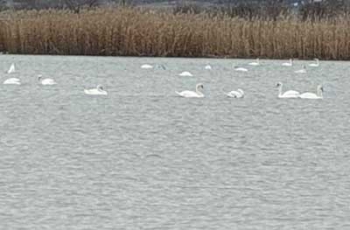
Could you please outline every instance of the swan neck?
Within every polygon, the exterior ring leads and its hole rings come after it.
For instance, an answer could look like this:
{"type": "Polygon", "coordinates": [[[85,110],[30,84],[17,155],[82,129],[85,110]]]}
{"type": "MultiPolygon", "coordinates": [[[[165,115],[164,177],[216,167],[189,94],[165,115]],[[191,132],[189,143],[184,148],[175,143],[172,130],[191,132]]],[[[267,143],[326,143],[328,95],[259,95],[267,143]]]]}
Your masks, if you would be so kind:
{"type": "Polygon", "coordinates": [[[199,95],[203,95],[203,93],[199,90],[199,86],[197,86],[196,89],[196,93],[199,95]]]}
{"type": "Polygon", "coordinates": [[[279,88],[279,96],[283,95],[282,94],[282,85],[280,85],[279,88]]]}

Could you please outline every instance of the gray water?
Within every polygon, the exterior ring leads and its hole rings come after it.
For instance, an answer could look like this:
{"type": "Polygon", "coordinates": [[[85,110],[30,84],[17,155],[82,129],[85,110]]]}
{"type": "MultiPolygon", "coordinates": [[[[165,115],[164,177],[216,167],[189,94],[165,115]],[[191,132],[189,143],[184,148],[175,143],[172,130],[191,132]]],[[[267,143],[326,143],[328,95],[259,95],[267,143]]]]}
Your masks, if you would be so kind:
{"type": "Polygon", "coordinates": [[[1,82],[10,76],[5,73],[12,62],[16,63],[18,72],[12,75],[21,78],[22,86],[0,85],[0,229],[270,229],[350,229],[350,133],[349,129],[350,103],[349,62],[322,62],[319,68],[308,68],[308,74],[298,75],[292,72],[308,62],[297,61],[295,67],[280,67],[281,61],[264,61],[261,67],[249,67],[249,73],[232,72],[232,62],[246,67],[249,60],[118,58],[94,57],[0,56],[1,82]],[[276,85],[281,80],[285,89],[314,92],[318,83],[324,86],[324,100],[278,99],[276,85]],[[188,99],[177,97],[174,90],[193,90],[197,82],[203,82],[205,99],[188,99]],[[94,87],[101,83],[110,94],[106,97],[85,96],[82,89],[94,87]],[[55,79],[59,85],[50,87],[39,86],[36,79],[38,74],[55,79]],[[225,97],[224,92],[244,88],[247,97],[240,100],[225,97]],[[139,66],[144,63],[164,65],[167,69],[142,70],[139,66]],[[178,77],[179,73],[186,70],[193,73],[195,77],[178,77]],[[210,71],[203,69],[208,62],[214,68],[210,71]]]}

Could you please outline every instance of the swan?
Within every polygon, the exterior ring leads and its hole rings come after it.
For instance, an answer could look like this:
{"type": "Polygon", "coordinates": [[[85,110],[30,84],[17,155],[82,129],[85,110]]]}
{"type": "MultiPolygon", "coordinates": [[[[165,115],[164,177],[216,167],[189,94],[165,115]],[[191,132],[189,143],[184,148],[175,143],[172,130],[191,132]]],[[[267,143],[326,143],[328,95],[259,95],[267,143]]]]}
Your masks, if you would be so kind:
{"type": "Polygon", "coordinates": [[[180,72],[179,76],[188,76],[189,77],[193,76],[190,72],[186,71],[181,73],[180,72]]]}
{"type": "Polygon", "coordinates": [[[39,75],[38,78],[38,82],[39,80],[40,84],[45,85],[56,85],[57,83],[52,79],[48,78],[42,79],[42,75],[39,75]]]}
{"type": "Polygon", "coordinates": [[[205,68],[207,70],[211,70],[212,69],[211,65],[206,65],[205,68]]]}
{"type": "Polygon", "coordinates": [[[4,84],[7,85],[11,85],[9,84],[14,85],[21,85],[20,79],[16,78],[10,78],[6,80],[2,83],[4,84]]]}
{"type": "Polygon", "coordinates": [[[153,67],[153,66],[148,64],[145,64],[141,65],[141,68],[144,69],[152,69],[153,67]]]}
{"type": "Polygon", "coordinates": [[[306,68],[303,64],[302,69],[298,70],[295,71],[295,73],[299,74],[303,74],[307,72],[306,69],[306,68]]]}
{"type": "Polygon", "coordinates": [[[323,99],[323,87],[322,85],[318,85],[317,88],[317,92],[316,94],[314,93],[307,92],[300,95],[299,97],[303,99],[323,99]]]}
{"type": "Polygon", "coordinates": [[[99,85],[96,88],[92,89],[84,89],[85,94],[90,95],[107,95],[107,93],[103,88],[103,86],[99,85]]]}
{"type": "Polygon", "coordinates": [[[254,66],[259,66],[260,65],[260,61],[258,57],[256,60],[256,62],[253,62],[249,63],[249,65],[254,66]]]}
{"type": "Polygon", "coordinates": [[[290,67],[293,66],[293,60],[291,59],[288,61],[290,62],[282,63],[282,66],[290,67]]]}
{"type": "Polygon", "coordinates": [[[319,67],[319,59],[315,58],[314,61],[315,59],[316,63],[312,63],[308,65],[311,67],[319,67]]]}
{"type": "Polygon", "coordinates": [[[279,93],[278,98],[298,98],[300,95],[300,93],[296,91],[292,90],[287,91],[283,93],[282,92],[283,85],[280,81],[277,85],[278,89],[279,89],[279,93]]]}
{"type": "Polygon", "coordinates": [[[238,91],[232,91],[226,94],[228,97],[237,98],[243,98],[244,96],[244,91],[241,89],[236,90],[238,91]]]}
{"type": "Polygon", "coordinates": [[[6,72],[9,74],[13,73],[17,70],[15,70],[15,65],[16,64],[12,63],[8,71],[6,72]]]}
{"type": "Polygon", "coordinates": [[[242,67],[234,66],[234,70],[236,71],[243,72],[248,72],[248,69],[242,67]]]}
{"type": "Polygon", "coordinates": [[[200,90],[200,89],[204,89],[204,88],[203,84],[200,83],[196,85],[196,89],[195,93],[194,91],[185,91],[179,92],[175,91],[176,93],[177,94],[182,97],[189,98],[203,98],[204,96],[204,95],[200,90]]]}

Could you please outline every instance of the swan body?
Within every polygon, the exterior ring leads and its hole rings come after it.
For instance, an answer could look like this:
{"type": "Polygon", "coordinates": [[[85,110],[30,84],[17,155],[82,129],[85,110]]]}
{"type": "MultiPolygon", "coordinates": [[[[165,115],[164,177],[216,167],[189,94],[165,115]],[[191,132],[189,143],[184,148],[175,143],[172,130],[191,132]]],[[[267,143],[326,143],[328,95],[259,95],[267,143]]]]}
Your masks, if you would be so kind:
{"type": "Polygon", "coordinates": [[[317,88],[317,92],[316,94],[314,93],[307,92],[300,95],[299,97],[303,99],[323,99],[323,87],[324,86],[320,85],[317,88]]]}
{"type": "Polygon", "coordinates": [[[12,63],[8,71],[6,72],[9,74],[13,73],[17,70],[15,70],[15,65],[16,64],[12,63]]]}
{"type": "Polygon", "coordinates": [[[300,94],[298,91],[290,90],[283,93],[282,92],[283,85],[280,81],[277,85],[277,86],[279,90],[278,98],[299,98],[300,94]]]}
{"type": "Polygon", "coordinates": [[[143,69],[152,69],[153,67],[153,66],[148,64],[144,64],[140,67],[143,69]]]}
{"type": "Polygon", "coordinates": [[[240,72],[248,72],[248,69],[241,67],[234,66],[234,70],[240,72]]]}
{"type": "Polygon", "coordinates": [[[211,65],[206,65],[205,68],[207,70],[211,70],[212,69],[211,65]]]}
{"type": "Polygon", "coordinates": [[[180,72],[179,76],[185,76],[189,77],[193,76],[190,72],[186,71],[181,73],[180,72]]]}
{"type": "Polygon", "coordinates": [[[306,67],[304,66],[302,66],[302,69],[295,71],[295,73],[300,74],[304,74],[308,71],[306,71],[306,67]]]}
{"type": "Polygon", "coordinates": [[[203,98],[204,96],[204,94],[199,90],[204,88],[203,84],[197,84],[196,87],[196,91],[187,91],[177,92],[176,90],[176,94],[177,94],[182,97],[189,98],[203,98]]]}
{"type": "Polygon", "coordinates": [[[84,93],[88,95],[107,95],[107,91],[105,91],[101,85],[99,85],[96,88],[92,89],[84,89],[84,93]]]}
{"type": "Polygon", "coordinates": [[[241,89],[236,90],[238,91],[232,91],[226,94],[228,97],[237,98],[243,98],[244,96],[244,91],[241,89]]]}
{"type": "Polygon", "coordinates": [[[20,79],[16,78],[10,78],[6,80],[3,82],[3,84],[8,85],[21,85],[20,79]]]}
{"type": "Polygon", "coordinates": [[[308,65],[311,67],[319,67],[319,59],[315,58],[317,59],[313,59],[317,62],[316,63],[312,63],[308,65]]]}
{"type": "Polygon", "coordinates": [[[259,66],[260,65],[260,61],[258,57],[256,60],[256,62],[252,62],[248,64],[251,66],[259,66]]]}
{"type": "Polygon", "coordinates": [[[282,63],[282,66],[290,67],[293,66],[293,60],[291,59],[288,61],[290,62],[282,63]]]}
{"type": "Polygon", "coordinates": [[[38,77],[38,82],[39,80],[40,84],[45,85],[55,85],[57,84],[53,79],[49,78],[42,79],[42,77],[40,74],[38,77]]]}

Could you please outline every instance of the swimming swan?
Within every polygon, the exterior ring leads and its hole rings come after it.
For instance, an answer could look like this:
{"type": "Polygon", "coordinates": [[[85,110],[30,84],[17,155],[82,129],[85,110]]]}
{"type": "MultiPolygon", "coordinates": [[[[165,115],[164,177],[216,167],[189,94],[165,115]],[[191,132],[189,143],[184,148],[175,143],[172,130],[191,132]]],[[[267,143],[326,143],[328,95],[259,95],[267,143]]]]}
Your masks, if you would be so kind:
{"type": "Polygon", "coordinates": [[[145,69],[153,69],[153,66],[148,64],[144,64],[140,66],[142,67],[140,68],[145,69]]]}
{"type": "Polygon", "coordinates": [[[317,88],[317,94],[308,92],[301,94],[299,97],[303,99],[323,99],[323,87],[322,85],[318,85],[317,88]]]}
{"type": "Polygon", "coordinates": [[[278,98],[298,98],[300,95],[300,93],[296,91],[292,90],[287,91],[283,93],[282,92],[283,85],[280,81],[277,85],[277,86],[279,90],[278,98]]]}
{"type": "Polygon", "coordinates": [[[103,86],[99,85],[94,89],[84,89],[85,94],[90,95],[107,95],[107,93],[103,88],[103,86]]]}
{"type": "Polygon", "coordinates": [[[16,78],[10,78],[6,80],[3,82],[3,84],[8,85],[21,85],[20,79],[16,78]]]}
{"type": "Polygon", "coordinates": [[[306,68],[303,64],[302,69],[294,71],[296,72],[294,73],[300,74],[304,74],[308,71],[306,71],[306,68]]]}
{"type": "Polygon", "coordinates": [[[258,57],[256,60],[256,62],[252,62],[248,64],[251,66],[259,66],[260,65],[260,61],[258,57]]]}
{"type": "Polygon", "coordinates": [[[243,98],[244,96],[244,91],[241,89],[236,90],[238,91],[232,91],[226,94],[228,97],[237,98],[243,98]]]}
{"type": "Polygon", "coordinates": [[[312,63],[308,65],[311,67],[319,67],[319,59],[315,58],[314,61],[315,59],[316,63],[312,63]]]}
{"type": "Polygon", "coordinates": [[[182,97],[189,98],[203,98],[204,96],[204,95],[200,90],[200,89],[204,89],[203,83],[202,85],[201,83],[196,85],[196,89],[195,93],[194,91],[187,91],[177,92],[176,90],[176,94],[177,94],[182,97]]]}
{"type": "Polygon", "coordinates": [[[207,70],[211,70],[212,69],[211,64],[210,66],[209,64],[205,66],[206,71],[207,70]]]}
{"type": "Polygon", "coordinates": [[[9,74],[13,73],[17,70],[15,70],[15,65],[16,64],[12,63],[8,71],[6,72],[9,74]]]}
{"type": "Polygon", "coordinates": [[[235,71],[244,72],[248,72],[248,69],[241,67],[235,66],[233,67],[235,71]]]}
{"type": "Polygon", "coordinates": [[[57,83],[52,79],[48,78],[42,79],[42,75],[39,75],[38,78],[38,82],[39,80],[40,84],[45,85],[56,85],[57,83]]]}
{"type": "Polygon", "coordinates": [[[179,76],[188,76],[189,77],[193,76],[190,72],[186,71],[181,73],[180,72],[179,76]]]}
{"type": "Polygon", "coordinates": [[[291,59],[288,61],[290,62],[282,63],[282,66],[290,67],[293,66],[293,60],[291,59]]]}

